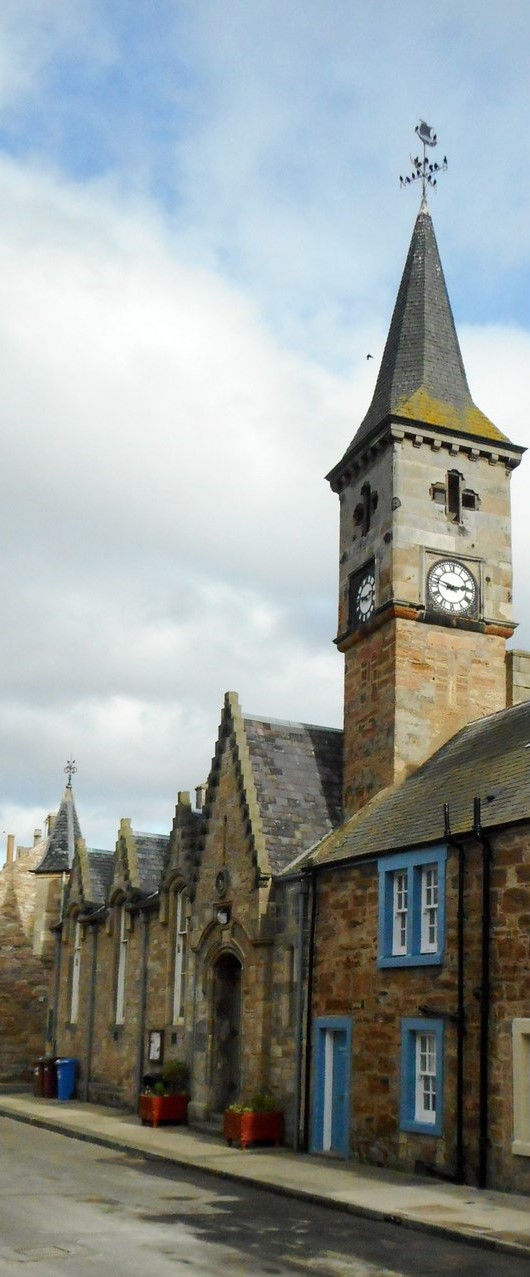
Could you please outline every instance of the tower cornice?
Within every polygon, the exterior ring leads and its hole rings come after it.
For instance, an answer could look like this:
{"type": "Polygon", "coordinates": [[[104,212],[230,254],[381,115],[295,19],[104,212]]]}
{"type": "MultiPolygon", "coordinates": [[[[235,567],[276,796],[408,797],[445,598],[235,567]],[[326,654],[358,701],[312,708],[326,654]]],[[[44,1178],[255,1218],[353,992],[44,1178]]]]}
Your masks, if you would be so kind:
{"type": "Polygon", "coordinates": [[[426,422],[422,419],[413,419],[390,413],[382,422],[374,426],[369,435],[355,446],[355,441],[341,459],[325,477],[334,491],[339,492],[352,476],[365,470],[380,450],[393,442],[400,442],[407,438],[416,446],[426,445],[438,449],[446,448],[453,457],[461,452],[474,459],[484,457],[492,464],[502,463],[510,470],[517,468],[527,448],[512,443],[503,437],[493,440],[481,435],[426,422]]]}

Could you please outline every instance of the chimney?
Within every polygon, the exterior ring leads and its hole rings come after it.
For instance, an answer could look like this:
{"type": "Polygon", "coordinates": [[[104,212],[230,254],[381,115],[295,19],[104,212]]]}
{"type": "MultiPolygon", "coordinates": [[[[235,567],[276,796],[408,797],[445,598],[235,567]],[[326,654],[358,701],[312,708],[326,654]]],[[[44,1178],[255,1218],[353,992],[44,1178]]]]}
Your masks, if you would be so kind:
{"type": "Polygon", "coordinates": [[[201,811],[203,810],[205,802],[207,786],[206,782],[204,782],[195,788],[196,804],[196,810],[201,811]]]}
{"type": "Polygon", "coordinates": [[[46,835],[50,836],[55,824],[57,816],[57,813],[49,813],[45,819],[46,829],[46,835]]]}
{"type": "Polygon", "coordinates": [[[7,834],[6,861],[6,865],[10,865],[13,864],[14,858],[14,852],[15,836],[12,834],[7,834]]]}
{"type": "Polygon", "coordinates": [[[34,846],[41,840],[42,836],[42,830],[40,829],[36,829],[34,830],[33,841],[33,846],[34,846]]]}

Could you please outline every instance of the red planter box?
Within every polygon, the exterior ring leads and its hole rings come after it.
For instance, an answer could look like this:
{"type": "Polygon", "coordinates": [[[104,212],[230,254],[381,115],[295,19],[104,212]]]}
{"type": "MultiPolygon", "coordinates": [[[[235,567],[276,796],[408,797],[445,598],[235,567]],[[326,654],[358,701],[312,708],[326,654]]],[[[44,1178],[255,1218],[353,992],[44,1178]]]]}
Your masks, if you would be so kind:
{"type": "Polygon", "coordinates": [[[139,1101],[139,1115],[143,1124],[149,1124],[156,1128],[162,1123],[170,1123],[187,1122],[187,1108],[190,1096],[183,1094],[161,1096],[146,1094],[140,1094],[139,1101]]]}
{"type": "Polygon", "coordinates": [[[240,1143],[242,1149],[246,1149],[251,1144],[257,1142],[271,1142],[277,1146],[283,1141],[284,1133],[284,1117],[282,1111],[262,1112],[247,1112],[240,1113],[226,1110],[224,1114],[224,1135],[229,1145],[236,1141],[240,1143]]]}

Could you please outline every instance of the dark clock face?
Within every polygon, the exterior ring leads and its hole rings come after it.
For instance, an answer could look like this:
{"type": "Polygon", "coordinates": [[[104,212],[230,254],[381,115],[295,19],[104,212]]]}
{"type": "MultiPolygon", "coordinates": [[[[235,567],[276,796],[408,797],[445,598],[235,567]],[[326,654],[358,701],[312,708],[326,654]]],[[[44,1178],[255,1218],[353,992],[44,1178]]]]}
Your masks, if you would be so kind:
{"type": "Polygon", "coordinates": [[[375,574],[373,568],[370,568],[359,578],[356,584],[354,598],[354,617],[357,622],[364,623],[368,621],[372,616],[375,610],[375,574]]]}
{"type": "Polygon", "coordinates": [[[476,611],[478,593],[476,581],[469,568],[457,560],[445,559],[436,563],[429,571],[427,581],[427,589],[428,599],[433,607],[449,615],[464,616],[476,611]]]}

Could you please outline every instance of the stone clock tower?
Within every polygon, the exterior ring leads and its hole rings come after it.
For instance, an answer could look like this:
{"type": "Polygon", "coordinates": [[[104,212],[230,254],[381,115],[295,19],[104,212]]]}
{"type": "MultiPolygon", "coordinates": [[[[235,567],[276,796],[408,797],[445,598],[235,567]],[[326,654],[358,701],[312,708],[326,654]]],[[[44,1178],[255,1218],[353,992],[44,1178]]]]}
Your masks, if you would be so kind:
{"type": "Polygon", "coordinates": [[[424,199],[415,226],[370,409],[343,458],[327,476],[341,503],[338,647],[345,657],[344,736],[344,813],[351,814],[382,789],[416,768],[464,724],[506,706],[505,642],[513,633],[509,478],[525,450],[515,445],[476,407],[470,395],[429,210],[424,199]]]}

